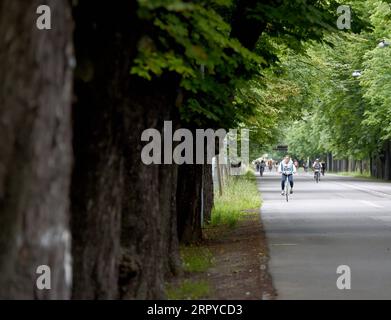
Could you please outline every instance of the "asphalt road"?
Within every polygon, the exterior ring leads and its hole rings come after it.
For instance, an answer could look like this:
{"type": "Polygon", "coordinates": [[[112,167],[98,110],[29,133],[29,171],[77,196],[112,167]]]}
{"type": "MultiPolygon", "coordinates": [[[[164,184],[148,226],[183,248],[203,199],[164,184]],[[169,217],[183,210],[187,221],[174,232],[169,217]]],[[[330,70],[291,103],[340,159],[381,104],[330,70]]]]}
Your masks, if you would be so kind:
{"type": "Polygon", "coordinates": [[[269,268],[279,299],[391,299],[391,183],[381,182],[371,180],[327,175],[317,185],[313,179],[312,174],[296,174],[294,192],[288,204],[280,193],[280,176],[275,173],[266,172],[263,178],[258,177],[259,187],[262,193],[263,202],[261,213],[268,241],[270,257],[269,268]],[[341,290],[337,288],[337,278],[342,275],[336,273],[339,265],[348,265],[351,272],[351,290],[341,290]]]}

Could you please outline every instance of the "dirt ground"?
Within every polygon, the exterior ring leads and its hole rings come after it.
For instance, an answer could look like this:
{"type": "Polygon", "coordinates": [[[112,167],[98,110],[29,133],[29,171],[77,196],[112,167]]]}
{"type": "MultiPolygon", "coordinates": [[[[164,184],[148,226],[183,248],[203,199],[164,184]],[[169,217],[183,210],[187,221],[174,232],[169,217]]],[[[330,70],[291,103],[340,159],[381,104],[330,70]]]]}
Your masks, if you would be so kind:
{"type": "Polygon", "coordinates": [[[259,209],[255,210],[249,210],[233,229],[217,230],[208,230],[206,236],[210,239],[206,239],[204,243],[212,253],[214,257],[214,266],[208,270],[206,276],[212,287],[211,299],[227,300],[231,299],[252,300],[267,300],[274,299],[276,295],[268,269],[268,249],[264,230],[260,220],[259,209]]]}
{"type": "MultiPolygon", "coordinates": [[[[259,213],[259,209],[245,211],[234,228],[224,227],[206,227],[204,230],[204,240],[199,244],[202,248],[206,248],[213,256],[212,261],[213,266],[206,271],[200,272],[186,272],[169,280],[168,284],[177,288],[185,281],[189,281],[195,283],[202,281],[208,283],[210,289],[207,296],[200,295],[197,299],[230,300],[270,300],[275,299],[276,295],[268,269],[268,259],[269,259],[267,242],[259,213]]],[[[195,299],[186,294],[183,297],[181,293],[182,299],[195,299]]]]}

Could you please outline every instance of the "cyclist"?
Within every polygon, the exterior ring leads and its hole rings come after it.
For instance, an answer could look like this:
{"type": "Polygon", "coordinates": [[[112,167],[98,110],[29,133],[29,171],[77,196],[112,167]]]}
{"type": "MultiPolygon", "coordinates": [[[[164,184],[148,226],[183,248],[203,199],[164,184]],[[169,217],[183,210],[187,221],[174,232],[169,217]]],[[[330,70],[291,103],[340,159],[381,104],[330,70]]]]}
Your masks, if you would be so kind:
{"type": "Polygon", "coordinates": [[[290,156],[287,155],[280,163],[278,170],[278,172],[282,174],[281,179],[281,188],[282,190],[281,195],[285,195],[284,188],[285,190],[285,183],[287,176],[291,187],[290,192],[292,195],[293,191],[293,184],[294,186],[293,179],[293,174],[296,173],[296,168],[290,157],[290,156]]]}
{"type": "Polygon", "coordinates": [[[320,172],[322,168],[321,163],[320,164],[319,159],[316,159],[312,166],[312,167],[314,171],[314,179],[316,179],[316,176],[319,175],[319,181],[320,179],[320,172]]]}

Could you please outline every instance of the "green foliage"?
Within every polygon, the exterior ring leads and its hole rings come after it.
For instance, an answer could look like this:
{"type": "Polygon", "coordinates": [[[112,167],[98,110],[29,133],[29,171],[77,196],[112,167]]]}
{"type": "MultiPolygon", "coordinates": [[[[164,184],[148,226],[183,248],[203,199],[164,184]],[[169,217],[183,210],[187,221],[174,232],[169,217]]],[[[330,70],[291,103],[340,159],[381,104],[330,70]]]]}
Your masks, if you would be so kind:
{"type": "MultiPolygon", "coordinates": [[[[337,1],[310,1],[292,0],[252,2],[228,0],[196,1],[189,2],[181,0],[139,0],[139,16],[150,24],[151,31],[142,38],[139,44],[139,53],[131,72],[150,80],[166,72],[174,72],[181,76],[181,86],[185,93],[185,103],[180,109],[182,121],[201,127],[220,127],[225,128],[246,127],[250,129],[250,154],[257,158],[273,144],[283,141],[289,144],[291,154],[298,158],[318,157],[330,152],[341,158],[351,156],[357,159],[367,158],[381,149],[384,141],[391,138],[391,68],[388,62],[391,57],[391,47],[380,49],[375,46],[382,39],[389,39],[391,32],[391,18],[390,1],[374,0],[353,0],[342,3],[352,7],[353,16],[352,31],[335,33],[337,1]],[[258,39],[254,47],[244,45],[247,34],[242,34],[235,28],[235,19],[245,24],[259,22],[258,39]],[[357,69],[363,70],[361,78],[352,78],[352,72],[357,69]]],[[[215,219],[225,219],[221,214],[215,219]]],[[[236,216],[231,213],[226,216],[236,216]]]]}
{"type": "MultiPolygon", "coordinates": [[[[389,64],[391,53],[390,48],[374,48],[365,53],[364,57],[365,61],[363,64],[365,71],[361,79],[360,83],[365,91],[363,97],[367,103],[367,107],[365,111],[365,118],[363,122],[365,129],[372,133],[372,135],[378,139],[380,143],[377,145],[380,147],[382,141],[391,139],[391,68],[389,64]]],[[[371,20],[374,25],[373,33],[378,40],[383,39],[387,39],[391,33],[391,27],[390,23],[391,15],[391,10],[389,5],[381,1],[375,1],[371,17],[371,20]]]]}
{"type": "Polygon", "coordinates": [[[194,300],[203,299],[207,298],[210,294],[211,290],[210,285],[207,281],[202,280],[194,281],[186,279],[181,283],[177,286],[173,285],[169,285],[166,289],[166,294],[168,299],[173,300],[194,300]]]}
{"type": "Polygon", "coordinates": [[[370,28],[362,29],[358,34],[346,33],[327,35],[325,39],[332,46],[320,44],[310,44],[307,48],[305,56],[289,53],[288,57],[283,63],[287,72],[287,77],[296,83],[301,89],[301,93],[293,100],[302,106],[302,119],[293,123],[286,137],[286,141],[294,154],[303,159],[307,157],[318,157],[328,152],[332,152],[336,157],[343,158],[352,156],[356,159],[363,159],[379,152],[385,140],[391,139],[391,120],[390,111],[391,85],[390,68],[388,62],[391,57],[391,48],[387,47],[382,49],[376,46],[381,39],[388,39],[391,31],[390,24],[390,5],[384,1],[373,0],[367,1],[358,0],[353,2],[356,15],[368,19],[371,24],[370,28]],[[351,77],[354,70],[362,70],[362,76],[358,78],[351,77]]]}
{"type": "Polygon", "coordinates": [[[369,178],[374,179],[370,177],[370,172],[367,171],[367,172],[360,173],[359,171],[354,171],[356,172],[339,172],[336,174],[343,176],[347,176],[359,178],[369,178]]]}
{"type": "Polygon", "coordinates": [[[185,105],[181,110],[182,119],[186,122],[192,122],[199,126],[217,126],[227,128],[234,127],[244,119],[242,115],[253,112],[249,109],[243,110],[232,103],[235,88],[240,79],[236,74],[236,70],[240,66],[247,70],[255,70],[255,66],[265,62],[261,56],[242,46],[237,39],[230,37],[231,26],[218,11],[233,9],[233,2],[224,0],[186,2],[173,0],[171,1],[139,1],[139,16],[153,23],[154,33],[146,37],[139,45],[139,54],[130,72],[150,80],[155,76],[160,76],[164,71],[175,72],[181,76],[181,87],[187,92],[185,105]]]}
{"type": "Polygon", "coordinates": [[[219,225],[225,225],[231,227],[235,226],[240,218],[245,214],[243,210],[258,209],[261,205],[261,200],[254,174],[249,171],[246,175],[230,177],[223,190],[223,194],[221,197],[216,194],[214,205],[212,212],[212,219],[211,224],[212,226],[219,225]]]}
{"type": "MultiPolygon", "coordinates": [[[[189,91],[196,92],[200,90],[206,92],[213,89],[213,84],[205,80],[199,68],[203,65],[210,75],[214,75],[219,72],[232,73],[241,62],[249,66],[253,63],[260,63],[265,62],[262,58],[242,46],[238,40],[230,37],[230,26],[214,8],[221,6],[231,6],[231,1],[199,1],[191,3],[174,0],[170,1],[139,1],[140,8],[139,12],[140,16],[151,21],[158,35],[150,38],[150,45],[140,45],[140,57],[136,60],[131,72],[150,79],[154,75],[159,75],[165,70],[174,71],[182,76],[182,86],[189,91]]],[[[213,80],[212,76],[209,81],[213,80]]]]}
{"type": "Polygon", "coordinates": [[[139,44],[139,54],[132,67],[131,73],[150,80],[167,72],[174,72],[181,76],[181,86],[184,91],[185,101],[180,110],[182,120],[187,123],[201,127],[234,128],[244,126],[250,128],[251,146],[252,150],[262,150],[266,145],[276,142],[280,134],[278,127],[282,120],[288,119],[288,106],[293,97],[299,95],[299,86],[289,79],[279,80],[279,74],[269,71],[276,65],[287,49],[302,52],[304,43],[309,40],[322,41],[325,33],[334,31],[336,18],[336,2],[332,0],[325,3],[320,1],[285,0],[281,1],[249,2],[237,0],[184,1],[180,0],[138,0],[140,17],[150,26],[150,32],[144,35],[139,44]],[[241,23],[251,21],[255,27],[250,31],[258,40],[253,48],[244,40],[250,36],[246,29],[241,30],[241,23]]]}
{"type": "MultiPolygon", "coordinates": [[[[180,253],[183,263],[184,272],[195,274],[205,272],[214,265],[213,256],[208,248],[200,245],[194,245],[190,246],[180,246],[180,253]]],[[[181,299],[198,299],[207,298],[210,294],[211,289],[208,281],[202,280],[195,280],[185,279],[177,283],[172,283],[166,286],[166,292],[168,299],[176,300],[181,299]]]]}
{"type": "Polygon", "coordinates": [[[182,246],[180,249],[181,257],[183,261],[184,270],[188,272],[204,272],[208,270],[213,264],[213,258],[211,252],[207,248],[200,246],[182,246]]]}

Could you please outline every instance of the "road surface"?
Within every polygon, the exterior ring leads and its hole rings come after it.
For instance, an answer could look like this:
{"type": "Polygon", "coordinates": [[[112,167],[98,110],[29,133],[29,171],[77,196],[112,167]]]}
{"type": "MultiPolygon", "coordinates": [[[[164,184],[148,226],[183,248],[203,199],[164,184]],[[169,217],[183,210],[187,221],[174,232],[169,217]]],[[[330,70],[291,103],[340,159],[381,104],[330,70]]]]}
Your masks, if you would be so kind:
{"type": "Polygon", "coordinates": [[[258,177],[259,187],[262,193],[263,202],[261,213],[268,241],[270,258],[269,269],[278,295],[277,299],[391,299],[391,183],[331,175],[326,175],[317,185],[310,174],[299,174],[295,176],[294,192],[288,204],[280,193],[280,176],[275,173],[266,172],[263,177],[258,177]],[[336,282],[341,274],[337,274],[337,266],[348,265],[351,272],[351,290],[338,290],[336,282]]]}

